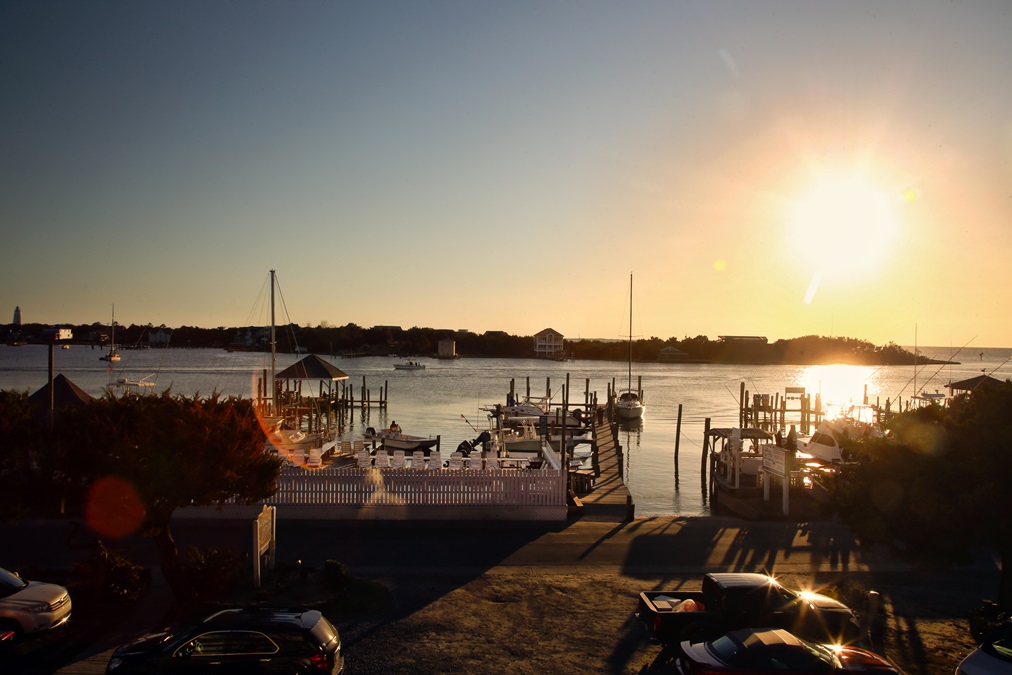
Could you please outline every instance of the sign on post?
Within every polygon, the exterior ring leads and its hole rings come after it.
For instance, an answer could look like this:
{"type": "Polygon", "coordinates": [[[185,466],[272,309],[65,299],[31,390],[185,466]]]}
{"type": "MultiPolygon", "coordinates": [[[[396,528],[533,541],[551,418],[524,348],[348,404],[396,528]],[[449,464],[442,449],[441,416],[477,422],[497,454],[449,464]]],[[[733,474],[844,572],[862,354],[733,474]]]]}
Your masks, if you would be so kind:
{"type": "Polygon", "coordinates": [[[255,588],[261,588],[261,565],[263,560],[267,569],[274,568],[276,552],[276,507],[264,505],[261,512],[253,522],[253,543],[254,547],[253,568],[253,579],[255,588]]]}
{"type": "Polygon", "coordinates": [[[787,449],[778,446],[766,445],[763,449],[763,468],[766,473],[782,478],[786,477],[786,465],[787,449]]]}

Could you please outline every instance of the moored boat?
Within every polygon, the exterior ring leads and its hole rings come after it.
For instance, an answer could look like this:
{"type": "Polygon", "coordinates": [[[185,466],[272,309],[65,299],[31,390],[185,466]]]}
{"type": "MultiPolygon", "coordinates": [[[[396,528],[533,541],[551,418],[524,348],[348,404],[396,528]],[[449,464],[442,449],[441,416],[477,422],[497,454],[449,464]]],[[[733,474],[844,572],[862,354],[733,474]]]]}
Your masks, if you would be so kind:
{"type": "Polygon", "coordinates": [[[632,287],[633,277],[630,273],[630,298],[628,356],[628,376],[627,389],[620,391],[615,403],[615,410],[617,417],[621,420],[629,420],[642,418],[645,410],[645,406],[642,399],[642,391],[632,389],[631,367],[632,363],[632,287]]]}
{"type": "Polygon", "coordinates": [[[423,450],[432,448],[439,442],[439,438],[427,438],[405,434],[399,431],[394,431],[387,429],[377,431],[371,427],[365,431],[365,439],[376,443],[380,443],[389,450],[423,450]]]}

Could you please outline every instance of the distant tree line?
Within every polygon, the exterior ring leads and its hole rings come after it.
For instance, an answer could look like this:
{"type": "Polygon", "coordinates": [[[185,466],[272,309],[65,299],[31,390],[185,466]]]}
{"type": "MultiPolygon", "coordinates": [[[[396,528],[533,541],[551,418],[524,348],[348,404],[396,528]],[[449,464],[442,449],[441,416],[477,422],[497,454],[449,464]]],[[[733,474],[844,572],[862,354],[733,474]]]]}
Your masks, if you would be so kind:
{"type": "MultiPolygon", "coordinates": [[[[831,363],[863,365],[908,365],[916,361],[913,353],[893,343],[878,347],[865,340],[812,335],[769,342],[765,340],[710,339],[700,335],[695,337],[638,339],[632,342],[632,359],[637,362],[667,361],[689,363],[695,362],[805,365],[831,363]]],[[[490,331],[480,334],[465,330],[386,326],[363,327],[350,323],[343,326],[320,325],[313,327],[290,324],[275,327],[276,350],[283,353],[301,351],[323,355],[436,355],[440,340],[455,340],[456,352],[464,357],[529,358],[534,354],[534,337],[510,335],[502,331],[490,331]]],[[[152,331],[171,332],[168,348],[231,348],[260,351],[269,349],[268,329],[261,326],[204,328],[186,326],[170,329],[164,326],[134,325],[117,327],[116,342],[124,347],[145,346],[152,331]]],[[[628,359],[630,348],[626,341],[582,339],[565,341],[565,358],[622,361],[628,359]]],[[[107,324],[72,326],[75,342],[105,344],[110,337],[107,324]]],[[[47,325],[27,324],[20,327],[8,326],[8,341],[15,327],[30,342],[46,342],[47,325]]],[[[933,362],[920,355],[918,363],[933,362]]]]}

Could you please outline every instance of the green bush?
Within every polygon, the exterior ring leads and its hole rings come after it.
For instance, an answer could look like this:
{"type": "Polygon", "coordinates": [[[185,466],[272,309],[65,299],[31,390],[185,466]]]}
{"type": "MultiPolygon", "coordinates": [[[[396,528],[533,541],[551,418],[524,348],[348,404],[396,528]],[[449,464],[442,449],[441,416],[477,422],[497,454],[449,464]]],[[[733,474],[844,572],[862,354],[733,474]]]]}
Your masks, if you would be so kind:
{"type": "Polygon", "coordinates": [[[323,565],[321,572],[321,578],[324,584],[332,590],[336,592],[341,592],[345,590],[348,584],[350,576],[347,566],[343,563],[333,560],[326,560],[323,565]]]}
{"type": "Polygon", "coordinates": [[[186,551],[184,568],[196,598],[206,601],[219,599],[231,591],[242,578],[243,568],[241,559],[235,552],[225,549],[202,548],[190,545],[186,551]]]}

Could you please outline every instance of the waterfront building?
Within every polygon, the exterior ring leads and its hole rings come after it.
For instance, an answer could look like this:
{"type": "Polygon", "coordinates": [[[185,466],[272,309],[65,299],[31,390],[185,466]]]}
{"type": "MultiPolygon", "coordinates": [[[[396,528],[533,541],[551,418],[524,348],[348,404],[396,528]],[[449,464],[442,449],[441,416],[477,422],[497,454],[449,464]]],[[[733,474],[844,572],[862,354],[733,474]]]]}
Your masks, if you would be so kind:
{"type": "Polygon", "coordinates": [[[546,328],[538,333],[534,337],[534,353],[537,358],[553,358],[564,355],[564,336],[560,333],[550,328],[546,328]]]}

